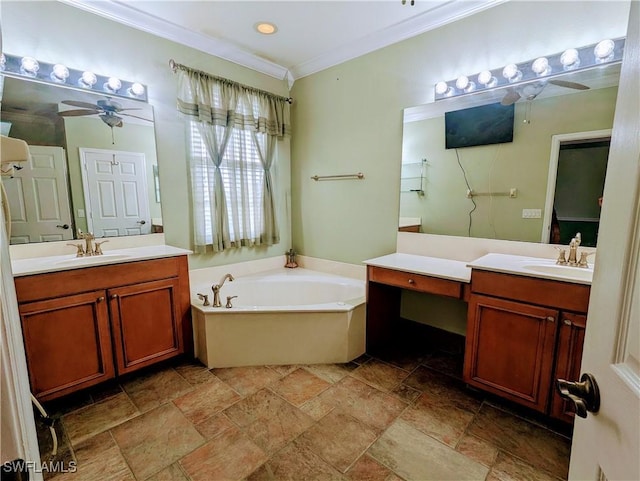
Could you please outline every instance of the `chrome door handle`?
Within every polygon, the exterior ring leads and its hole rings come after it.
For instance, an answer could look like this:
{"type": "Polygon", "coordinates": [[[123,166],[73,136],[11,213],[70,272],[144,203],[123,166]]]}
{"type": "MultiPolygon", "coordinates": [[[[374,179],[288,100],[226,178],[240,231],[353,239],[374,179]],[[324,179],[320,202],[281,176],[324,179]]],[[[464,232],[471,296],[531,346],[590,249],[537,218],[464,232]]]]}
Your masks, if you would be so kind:
{"type": "Polygon", "coordinates": [[[62,225],[56,225],[57,228],[66,229],[64,230],[69,229],[70,226],[68,224],[64,224],[62,225]]]}
{"type": "Polygon", "coordinates": [[[593,375],[585,372],[581,377],[580,382],[572,382],[560,379],[556,379],[556,387],[561,397],[568,400],[572,401],[575,407],[576,415],[586,419],[588,412],[598,413],[600,402],[599,388],[593,375]]]}

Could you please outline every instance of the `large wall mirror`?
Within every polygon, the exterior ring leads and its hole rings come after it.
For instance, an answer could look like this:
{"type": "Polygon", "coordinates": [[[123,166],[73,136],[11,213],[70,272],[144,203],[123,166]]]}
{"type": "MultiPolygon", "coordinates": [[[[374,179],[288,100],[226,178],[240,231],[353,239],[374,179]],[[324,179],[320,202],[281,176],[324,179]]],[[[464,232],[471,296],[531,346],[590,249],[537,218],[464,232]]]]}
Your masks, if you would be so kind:
{"type": "MultiPolygon", "coordinates": [[[[500,102],[507,93],[503,89],[443,100],[404,110],[399,229],[414,232],[536,242],[566,243],[577,232],[583,233],[583,245],[596,245],[610,133],[613,122],[620,64],[567,75],[568,80],[588,86],[589,90],[579,90],[548,84],[532,100],[520,99],[514,105],[513,142],[445,149],[445,113],[500,102]],[[469,197],[468,190],[478,194],[469,197]]],[[[479,121],[479,129],[493,129],[492,122],[479,121]]]]}
{"type": "Polygon", "coordinates": [[[153,111],[148,103],[122,98],[109,98],[102,94],[2,75],[1,125],[3,135],[25,140],[29,146],[31,160],[16,165],[3,174],[2,181],[8,196],[11,218],[11,244],[65,240],[77,238],[78,230],[93,232],[96,237],[104,237],[149,234],[162,231],[162,218],[160,202],[153,111]]]}

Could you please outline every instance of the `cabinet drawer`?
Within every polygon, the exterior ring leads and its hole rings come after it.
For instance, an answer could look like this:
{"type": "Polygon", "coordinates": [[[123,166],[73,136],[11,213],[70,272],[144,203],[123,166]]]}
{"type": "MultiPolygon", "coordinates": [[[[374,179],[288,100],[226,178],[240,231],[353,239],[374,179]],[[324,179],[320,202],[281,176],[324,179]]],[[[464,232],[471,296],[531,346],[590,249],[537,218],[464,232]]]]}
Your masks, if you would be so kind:
{"type": "Polygon", "coordinates": [[[590,286],[586,285],[507,274],[484,271],[473,269],[471,277],[471,289],[472,293],[492,296],[577,312],[587,312],[590,293],[590,286]]]}
{"type": "Polygon", "coordinates": [[[368,266],[368,281],[374,282],[422,292],[458,298],[462,298],[462,283],[454,281],[389,269],[372,266],[368,266]]]}
{"type": "Polygon", "coordinates": [[[56,298],[65,295],[101,289],[107,289],[113,286],[134,284],[154,280],[179,276],[182,261],[186,263],[186,256],[174,257],[115,264],[104,266],[83,268],[50,273],[19,277],[15,278],[15,284],[18,303],[27,302],[36,300],[56,298]]]}

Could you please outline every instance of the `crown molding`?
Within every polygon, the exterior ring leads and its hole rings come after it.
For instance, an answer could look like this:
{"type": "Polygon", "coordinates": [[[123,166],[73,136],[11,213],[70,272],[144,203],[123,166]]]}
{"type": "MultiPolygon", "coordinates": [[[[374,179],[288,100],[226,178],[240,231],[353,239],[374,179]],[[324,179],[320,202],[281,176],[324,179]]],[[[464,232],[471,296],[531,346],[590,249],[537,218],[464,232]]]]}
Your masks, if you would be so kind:
{"type": "Polygon", "coordinates": [[[439,4],[426,12],[395,25],[308,61],[289,68],[264,59],[239,48],[227,42],[194,32],[178,25],[136,9],[133,2],[126,4],[122,1],[108,0],[97,2],[89,0],[57,0],[57,1],[131,27],[193,48],[243,66],[281,80],[286,79],[291,87],[296,80],[360,56],[431,30],[498,5],[510,0],[453,0],[439,4]]]}
{"type": "Polygon", "coordinates": [[[287,76],[288,70],[284,67],[247,52],[229,43],[195,32],[134,8],[135,2],[127,3],[110,0],[104,0],[96,3],[89,0],[56,0],[60,2],[84,10],[88,12],[154,35],[201,51],[243,66],[281,80],[287,76]]]}
{"type": "Polygon", "coordinates": [[[357,41],[311,60],[290,68],[294,78],[298,79],[318,72],[322,70],[418,35],[480,12],[506,2],[510,0],[450,0],[407,20],[365,37],[357,41]]]}

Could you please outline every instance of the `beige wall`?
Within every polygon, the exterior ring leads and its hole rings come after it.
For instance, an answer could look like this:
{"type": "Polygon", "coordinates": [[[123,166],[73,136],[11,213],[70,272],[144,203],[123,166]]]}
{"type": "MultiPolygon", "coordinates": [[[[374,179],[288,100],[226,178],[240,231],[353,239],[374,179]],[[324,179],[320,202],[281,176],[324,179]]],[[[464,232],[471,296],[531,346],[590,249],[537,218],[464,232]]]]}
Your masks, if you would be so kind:
{"type": "MultiPolygon", "coordinates": [[[[28,2],[3,0],[1,5],[3,50],[14,55],[30,55],[47,62],[63,62],[71,68],[85,69],[142,83],[148,86],[150,104],[154,107],[157,152],[160,174],[162,209],[167,244],[190,249],[192,235],[185,137],[183,122],[176,112],[176,78],[167,63],[172,58],[183,64],[281,95],[289,95],[286,81],[276,79],[199,51],[102,18],[54,1],[28,2]]],[[[290,201],[289,186],[289,141],[285,140],[278,144],[280,163],[277,167],[276,183],[279,189],[277,203],[281,232],[281,242],[277,246],[232,250],[214,255],[190,256],[190,267],[201,267],[249,260],[283,254],[290,246],[289,214],[286,208],[290,201]]]]}
{"type": "Polygon", "coordinates": [[[542,54],[555,53],[569,47],[594,43],[605,37],[625,36],[629,2],[532,2],[516,1],[500,5],[478,14],[296,81],[292,90],[295,100],[293,114],[292,165],[293,229],[294,247],[305,255],[353,263],[395,251],[395,245],[399,207],[399,184],[402,149],[402,114],[404,108],[433,101],[433,86],[437,81],[532,58],[542,54]],[[315,183],[309,177],[315,174],[350,173],[360,171],[365,174],[365,180],[315,183]]]}

